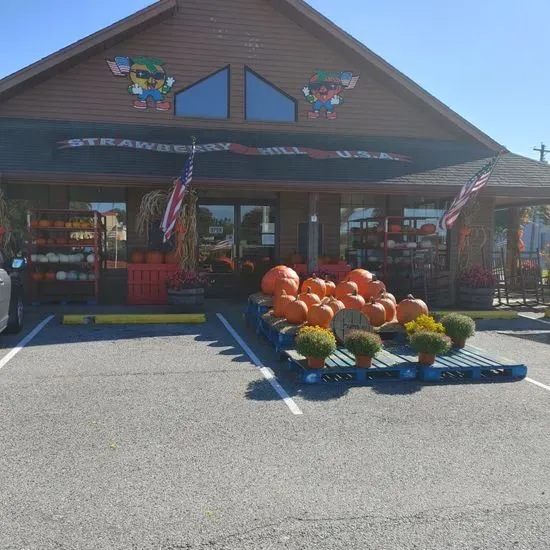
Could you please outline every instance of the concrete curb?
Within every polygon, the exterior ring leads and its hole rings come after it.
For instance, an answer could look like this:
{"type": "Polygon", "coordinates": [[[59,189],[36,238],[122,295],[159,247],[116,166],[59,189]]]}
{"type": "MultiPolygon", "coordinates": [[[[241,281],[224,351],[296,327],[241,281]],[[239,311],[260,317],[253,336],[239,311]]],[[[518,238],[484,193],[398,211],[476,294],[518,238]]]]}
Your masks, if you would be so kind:
{"type": "Polygon", "coordinates": [[[490,310],[486,311],[480,310],[481,311],[457,310],[448,310],[446,311],[435,311],[430,313],[437,317],[441,317],[448,313],[458,313],[469,317],[476,320],[506,319],[517,319],[519,315],[517,311],[496,311],[490,310]]]}
{"type": "Polygon", "coordinates": [[[62,320],[62,324],[69,325],[96,324],[115,324],[119,325],[132,324],[173,324],[196,323],[206,323],[206,316],[204,313],[195,313],[191,314],[108,314],[88,315],[84,314],[74,315],[63,315],[62,320]]]}

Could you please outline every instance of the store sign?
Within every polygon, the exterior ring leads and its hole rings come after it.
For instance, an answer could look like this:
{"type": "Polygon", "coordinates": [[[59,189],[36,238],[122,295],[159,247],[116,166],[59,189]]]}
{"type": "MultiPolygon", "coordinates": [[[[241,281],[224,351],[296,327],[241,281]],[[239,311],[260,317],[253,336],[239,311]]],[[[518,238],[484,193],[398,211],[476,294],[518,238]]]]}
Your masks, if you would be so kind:
{"type": "MultiPolygon", "coordinates": [[[[195,153],[230,152],[236,154],[256,156],[293,156],[300,155],[315,159],[331,159],[336,158],[353,159],[357,158],[362,159],[386,160],[404,162],[410,162],[411,158],[403,154],[357,150],[337,150],[331,151],[302,147],[287,146],[265,147],[249,147],[234,143],[220,142],[195,146],[195,153]]],[[[186,154],[190,153],[192,146],[159,143],[117,138],[94,138],[76,138],[58,142],[59,149],[86,147],[117,147],[157,152],[186,154]]]]}
{"type": "Polygon", "coordinates": [[[220,226],[212,226],[210,227],[209,228],[209,233],[212,234],[223,234],[224,229],[220,226]]]}

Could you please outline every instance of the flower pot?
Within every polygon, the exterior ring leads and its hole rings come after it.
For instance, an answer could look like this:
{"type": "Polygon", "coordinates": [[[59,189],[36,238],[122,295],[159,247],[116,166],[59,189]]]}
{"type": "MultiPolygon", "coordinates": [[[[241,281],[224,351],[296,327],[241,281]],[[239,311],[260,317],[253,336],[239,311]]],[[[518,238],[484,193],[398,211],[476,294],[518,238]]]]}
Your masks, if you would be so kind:
{"type": "Polygon", "coordinates": [[[175,290],[171,289],[167,290],[168,301],[169,305],[184,307],[189,306],[201,306],[204,302],[204,288],[190,288],[188,289],[175,290]]]}
{"type": "Polygon", "coordinates": [[[359,368],[370,368],[372,365],[372,357],[366,356],[356,356],[356,367],[359,368]]]}
{"type": "Polygon", "coordinates": [[[324,368],[325,358],[320,358],[308,357],[307,360],[307,367],[310,369],[320,369],[324,368]]]}
{"type": "Polygon", "coordinates": [[[418,363],[424,365],[433,365],[436,357],[435,354],[429,354],[421,352],[418,352],[418,363]]]}
{"type": "Polygon", "coordinates": [[[461,306],[467,309],[491,309],[493,306],[493,301],[495,290],[494,288],[476,288],[461,286],[459,288],[459,299],[461,306]]]}
{"type": "Polygon", "coordinates": [[[452,338],[452,347],[455,349],[461,349],[465,347],[466,342],[466,338],[452,338]]]}

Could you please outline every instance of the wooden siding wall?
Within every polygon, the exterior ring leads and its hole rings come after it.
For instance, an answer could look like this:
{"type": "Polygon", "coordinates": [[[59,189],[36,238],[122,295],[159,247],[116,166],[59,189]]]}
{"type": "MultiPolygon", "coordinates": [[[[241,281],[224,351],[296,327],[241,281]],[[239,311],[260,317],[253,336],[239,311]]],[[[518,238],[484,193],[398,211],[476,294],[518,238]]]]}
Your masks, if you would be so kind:
{"type": "MultiPolygon", "coordinates": [[[[313,131],[317,133],[333,133],[444,139],[463,138],[458,133],[454,136],[427,114],[408,104],[372,78],[368,65],[355,66],[262,0],[182,0],[178,12],[170,19],[142,32],[137,36],[0,104],[0,117],[14,117],[65,120],[100,121],[189,127],[289,131],[313,131]],[[166,63],[167,74],[176,78],[174,92],[183,89],[226,65],[231,64],[231,98],[230,121],[176,118],[172,112],[138,111],[131,106],[133,97],[127,93],[129,78],[113,76],[104,60],[118,55],[158,57],[166,63]],[[261,123],[244,121],[244,68],[245,64],[299,101],[299,123],[261,123]],[[302,89],[315,69],[357,71],[361,75],[357,88],[343,92],[344,104],[337,108],[338,120],[309,120],[307,116],[310,106],[304,99],[302,89]]],[[[174,94],[168,94],[167,99],[173,103],[174,94]]]]}
{"type": "Polygon", "coordinates": [[[323,253],[330,256],[339,257],[339,244],[340,222],[340,195],[336,194],[320,194],[319,201],[319,222],[323,224],[323,230],[324,248],[323,253]]]}
{"type": "Polygon", "coordinates": [[[279,247],[280,259],[284,261],[288,256],[297,251],[298,239],[298,222],[307,222],[308,216],[308,193],[280,193],[280,215],[279,247]]]}

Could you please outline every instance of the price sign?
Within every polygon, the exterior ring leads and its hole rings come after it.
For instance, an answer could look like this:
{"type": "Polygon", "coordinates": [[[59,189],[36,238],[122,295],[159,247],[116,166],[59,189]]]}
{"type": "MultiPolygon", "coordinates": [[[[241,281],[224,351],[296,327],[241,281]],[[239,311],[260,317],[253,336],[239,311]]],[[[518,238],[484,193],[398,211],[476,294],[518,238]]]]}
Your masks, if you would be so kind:
{"type": "Polygon", "coordinates": [[[334,317],[331,326],[336,336],[337,340],[341,343],[343,343],[347,334],[353,330],[361,330],[369,332],[374,332],[374,330],[366,316],[359,311],[350,309],[343,309],[345,310],[338,311],[334,317]]]}

